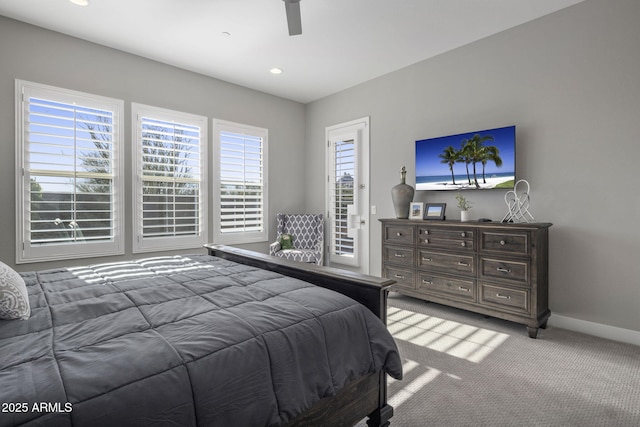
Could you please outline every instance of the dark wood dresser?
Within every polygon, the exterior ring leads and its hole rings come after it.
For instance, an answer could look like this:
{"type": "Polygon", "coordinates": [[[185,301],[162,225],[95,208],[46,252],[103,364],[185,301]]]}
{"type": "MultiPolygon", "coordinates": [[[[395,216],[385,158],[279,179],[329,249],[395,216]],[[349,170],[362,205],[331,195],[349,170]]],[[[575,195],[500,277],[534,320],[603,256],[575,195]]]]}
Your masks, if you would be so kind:
{"type": "Polygon", "coordinates": [[[480,313],[526,325],[530,338],[536,338],[539,328],[545,328],[550,314],[548,307],[548,231],[551,223],[517,223],[441,221],[425,220],[382,219],[382,276],[397,281],[392,289],[406,295],[480,313]]]}

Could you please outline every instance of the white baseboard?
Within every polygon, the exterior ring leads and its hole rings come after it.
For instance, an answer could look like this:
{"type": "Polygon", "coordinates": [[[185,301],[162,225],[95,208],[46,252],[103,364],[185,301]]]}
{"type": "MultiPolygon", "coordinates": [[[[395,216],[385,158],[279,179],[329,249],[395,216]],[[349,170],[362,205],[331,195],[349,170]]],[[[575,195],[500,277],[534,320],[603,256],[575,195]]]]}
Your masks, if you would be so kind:
{"type": "Polygon", "coordinates": [[[549,325],[556,327],[583,333],[590,335],[640,346],[640,331],[631,330],[582,320],[563,316],[552,313],[548,321],[549,325]]]}

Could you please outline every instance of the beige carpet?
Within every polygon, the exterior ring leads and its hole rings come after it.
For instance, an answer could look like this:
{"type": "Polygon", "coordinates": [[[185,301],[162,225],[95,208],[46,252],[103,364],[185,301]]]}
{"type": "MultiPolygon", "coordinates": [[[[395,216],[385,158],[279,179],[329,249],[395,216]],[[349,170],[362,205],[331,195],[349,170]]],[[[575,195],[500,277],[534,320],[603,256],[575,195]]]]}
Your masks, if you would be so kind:
{"type": "Polygon", "coordinates": [[[405,378],[401,381],[389,381],[390,402],[396,410],[391,422],[392,427],[440,426],[640,426],[640,347],[607,340],[552,327],[540,331],[537,339],[530,339],[524,326],[398,295],[392,292],[389,301],[388,326],[398,344],[404,363],[405,378]]]}

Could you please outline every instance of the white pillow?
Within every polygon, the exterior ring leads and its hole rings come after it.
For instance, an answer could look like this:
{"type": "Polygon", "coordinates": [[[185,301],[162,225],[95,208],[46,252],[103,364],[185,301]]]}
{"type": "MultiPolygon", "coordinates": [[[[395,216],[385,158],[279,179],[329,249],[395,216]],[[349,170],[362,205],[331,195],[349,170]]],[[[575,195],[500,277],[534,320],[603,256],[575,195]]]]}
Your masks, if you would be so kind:
{"type": "Polygon", "coordinates": [[[0,319],[8,320],[19,319],[28,319],[30,315],[30,310],[29,299],[26,285],[23,278],[15,271],[5,264],[0,261],[0,319]]]}

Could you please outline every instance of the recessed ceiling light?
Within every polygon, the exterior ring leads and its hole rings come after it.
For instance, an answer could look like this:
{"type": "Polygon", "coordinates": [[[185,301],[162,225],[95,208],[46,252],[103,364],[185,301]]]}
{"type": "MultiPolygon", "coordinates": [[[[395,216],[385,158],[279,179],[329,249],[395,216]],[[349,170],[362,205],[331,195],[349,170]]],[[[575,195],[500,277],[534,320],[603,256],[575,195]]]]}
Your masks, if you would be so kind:
{"type": "Polygon", "coordinates": [[[273,74],[282,74],[283,72],[284,71],[280,68],[273,68],[269,71],[273,74]]]}
{"type": "Polygon", "coordinates": [[[77,5],[82,6],[87,6],[89,4],[88,0],[71,0],[69,1],[77,5]]]}

